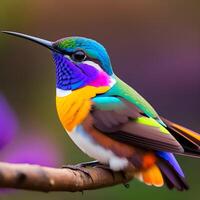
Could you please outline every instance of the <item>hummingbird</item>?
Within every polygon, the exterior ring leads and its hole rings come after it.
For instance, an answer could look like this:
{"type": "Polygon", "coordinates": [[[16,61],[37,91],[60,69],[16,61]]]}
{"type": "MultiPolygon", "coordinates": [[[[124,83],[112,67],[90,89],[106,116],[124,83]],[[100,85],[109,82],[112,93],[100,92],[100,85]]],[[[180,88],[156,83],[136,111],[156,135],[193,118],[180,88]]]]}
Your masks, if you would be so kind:
{"type": "Polygon", "coordinates": [[[127,171],[134,172],[134,177],[147,185],[159,187],[165,185],[170,189],[176,189],[180,191],[188,190],[188,185],[185,176],[174,155],[179,155],[200,158],[200,135],[197,133],[167,119],[159,115],[151,105],[135,90],[124,82],[114,73],[110,58],[104,46],[92,39],[81,37],[66,37],[53,42],[36,37],[20,33],[7,31],[2,32],[29,40],[39,44],[47,48],[51,51],[55,64],[56,78],[56,106],[58,115],[61,123],[71,139],[83,152],[97,161],[87,163],[93,165],[99,163],[108,167],[113,171],[127,171]]]}

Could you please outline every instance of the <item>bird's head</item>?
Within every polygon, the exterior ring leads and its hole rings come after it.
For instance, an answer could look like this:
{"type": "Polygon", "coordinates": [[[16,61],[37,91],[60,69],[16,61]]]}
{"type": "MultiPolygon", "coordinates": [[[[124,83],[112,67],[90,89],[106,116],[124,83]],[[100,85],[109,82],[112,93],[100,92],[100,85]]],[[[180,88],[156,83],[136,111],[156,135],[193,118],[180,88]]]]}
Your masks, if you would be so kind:
{"type": "Polygon", "coordinates": [[[94,40],[82,37],[68,37],[58,40],[54,42],[49,41],[39,38],[19,33],[7,31],[2,31],[5,33],[27,39],[46,47],[52,51],[53,57],[56,67],[56,85],[57,89],[61,91],[65,91],[74,90],[89,85],[97,87],[102,86],[111,86],[115,82],[112,68],[109,56],[105,48],[99,43],[94,40]]]}

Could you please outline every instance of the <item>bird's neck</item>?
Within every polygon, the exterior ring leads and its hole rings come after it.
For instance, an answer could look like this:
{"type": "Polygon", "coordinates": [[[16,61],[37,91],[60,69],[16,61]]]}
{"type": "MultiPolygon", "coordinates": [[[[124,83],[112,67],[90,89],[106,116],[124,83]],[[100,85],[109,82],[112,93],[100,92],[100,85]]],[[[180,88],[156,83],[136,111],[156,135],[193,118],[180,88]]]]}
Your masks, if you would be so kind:
{"type": "Polygon", "coordinates": [[[56,97],[56,105],[58,114],[61,122],[64,127],[67,131],[67,132],[71,132],[76,126],[82,123],[89,113],[92,105],[92,103],[91,99],[97,95],[102,94],[108,91],[111,88],[108,86],[102,86],[98,87],[92,86],[86,86],[79,89],[72,91],[64,92],[59,91],[62,96],[61,95],[56,97]]]}
{"type": "Polygon", "coordinates": [[[73,62],[68,58],[62,55],[57,53],[53,53],[53,57],[56,65],[56,87],[60,89],[61,90],[75,90],[86,86],[89,85],[98,87],[103,86],[109,86],[110,84],[112,75],[108,75],[105,71],[104,72],[98,64],[92,61],[85,61],[81,63],[77,63],[73,62]]]}

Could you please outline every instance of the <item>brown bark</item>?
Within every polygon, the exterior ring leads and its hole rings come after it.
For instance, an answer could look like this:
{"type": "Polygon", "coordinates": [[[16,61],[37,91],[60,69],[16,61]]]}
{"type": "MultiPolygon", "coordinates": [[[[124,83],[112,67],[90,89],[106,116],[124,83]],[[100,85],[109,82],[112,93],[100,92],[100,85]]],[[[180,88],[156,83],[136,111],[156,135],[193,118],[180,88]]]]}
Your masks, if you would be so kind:
{"type": "Polygon", "coordinates": [[[0,187],[6,188],[10,188],[30,190],[49,192],[50,191],[65,191],[72,192],[88,190],[96,189],[110,186],[122,183],[127,183],[133,177],[129,175],[124,176],[121,172],[115,172],[111,173],[110,171],[100,168],[86,168],[90,176],[80,171],[62,168],[53,168],[35,165],[25,164],[16,164],[4,163],[0,162],[0,187]]]}

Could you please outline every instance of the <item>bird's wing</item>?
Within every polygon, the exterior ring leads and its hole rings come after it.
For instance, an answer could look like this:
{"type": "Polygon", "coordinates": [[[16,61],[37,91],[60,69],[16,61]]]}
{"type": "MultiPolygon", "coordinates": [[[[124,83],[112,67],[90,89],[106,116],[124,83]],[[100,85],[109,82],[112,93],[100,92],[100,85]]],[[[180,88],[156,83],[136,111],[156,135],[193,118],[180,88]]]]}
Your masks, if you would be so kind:
{"type": "Polygon", "coordinates": [[[166,129],[154,119],[146,116],[140,109],[125,99],[120,97],[107,97],[95,97],[93,100],[93,109],[91,110],[91,114],[93,121],[93,127],[113,139],[127,144],[144,148],[154,150],[165,151],[169,151],[175,153],[179,152],[183,152],[183,148],[177,141],[169,132],[167,129],[166,129]]]}

